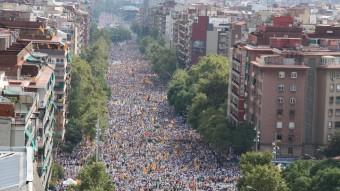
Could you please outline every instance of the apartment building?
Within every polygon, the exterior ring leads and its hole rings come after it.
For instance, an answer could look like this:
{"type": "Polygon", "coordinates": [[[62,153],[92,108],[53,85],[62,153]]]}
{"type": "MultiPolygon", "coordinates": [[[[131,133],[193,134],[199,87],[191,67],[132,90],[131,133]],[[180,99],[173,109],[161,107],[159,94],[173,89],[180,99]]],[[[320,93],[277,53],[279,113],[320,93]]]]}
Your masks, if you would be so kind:
{"type": "Polygon", "coordinates": [[[31,149],[32,151],[31,156],[27,155],[27,158],[34,158],[32,166],[34,170],[33,176],[38,177],[33,180],[33,187],[37,190],[43,190],[47,187],[51,174],[53,135],[55,123],[54,114],[55,109],[54,102],[54,89],[55,79],[53,66],[46,64],[45,60],[48,55],[40,53],[33,53],[32,42],[17,42],[12,44],[6,50],[0,51],[0,71],[3,71],[4,76],[3,81],[6,81],[3,86],[1,94],[1,105],[0,109],[1,117],[1,143],[0,147],[2,151],[16,151],[16,149],[22,149],[22,152],[26,152],[31,149]]]}
{"type": "Polygon", "coordinates": [[[7,1],[0,6],[0,77],[0,150],[0,166],[3,167],[7,164],[15,169],[20,167],[20,171],[11,173],[11,177],[20,175],[20,178],[3,184],[2,175],[8,171],[0,172],[0,188],[6,187],[16,190],[46,190],[51,176],[51,166],[53,159],[53,138],[63,139],[65,131],[67,106],[67,96],[70,80],[70,60],[73,55],[79,54],[81,49],[88,45],[90,15],[82,10],[89,10],[89,4],[84,4],[65,1],[61,2],[47,1],[25,1],[20,3],[7,1]]]}
{"type": "Polygon", "coordinates": [[[16,2],[9,2],[5,3],[4,2],[0,8],[0,27],[4,27],[8,28],[21,30],[20,34],[23,35],[22,38],[29,39],[38,39],[42,35],[44,39],[47,34],[65,33],[64,43],[67,43],[72,54],[76,55],[80,54],[81,50],[87,46],[89,42],[90,20],[90,16],[88,13],[91,7],[87,4],[84,4],[66,1],[57,3],[53,1],[39,1],[15,3],[16,2]]]}
{"type": "Polygon", "coordinates": [[[69,90],[70,84],[70,64],[69,66],[70,58],[69,51],[66,45],[62,44],[61,42],[48,40],[40,40],[38,41],[32,41],[35,52],[43,53],[47,55],[47,63],[53,65],[54,69],[55,79],[55,88],[54,86],[56,110],[55,113],[56,122],[55,137],[61,140],[65,139],[64,138],[66,121],[67,121],[66,113],[67,109],[67,95],[69,90]]]}
{"type": "Polygon", "coordinates": [[[336,100],[338,96],[336,91],[337,79],[336,75],[339,71],[338,40],[336,33],[337,28],[324,29],[324,26],[317,26],[315,32],[311,34],[305,34],[287,17],[273,19],[273,26],[259,26],[257,31],[249,35],[248,43],[239,43],[234,46],[230,79],[230,91],[228,113],[230,120],[236,123],[251,122],[260,133],[259,150],[271,151],[274,144],[279,146],[278,156],[296,157],[306,154],[312,155],[320,147],[328,144],[335,132],[339,131],[340,125],[338,118],[340,112],[336,100]],[[289,33],[285,34],[286,28],[292,28],[289,33]]]}
{"type": "Polygon", "coordinates": [[[167,1],[163,3],[154,7],[150,8],[150,17],[149,21],[153,27],[153,28],[157,30],[161,36],[165,37],[166,31],[166,27],[167,15],[170,15],[171,10],[173,10],[176,4],[175,1],[167,1]]]}
{"type": "Polygon", "coordinates": [[[230,56],[231,52],[230,51],[234,43],[239,42],[247,38],[248,23],[240,20],[246,19],[247,15],[242,15],[240,12],[236,11],[227,10],[213,6],[201,4],[192,4],[185,7],[176,6],[166,17],[165,22],[165,39],[169,46],[176,49],[179,62],[184,66],[189,67],[199,61],[199,58],[208,54],[218,54],[224,56],[230,56]]]}

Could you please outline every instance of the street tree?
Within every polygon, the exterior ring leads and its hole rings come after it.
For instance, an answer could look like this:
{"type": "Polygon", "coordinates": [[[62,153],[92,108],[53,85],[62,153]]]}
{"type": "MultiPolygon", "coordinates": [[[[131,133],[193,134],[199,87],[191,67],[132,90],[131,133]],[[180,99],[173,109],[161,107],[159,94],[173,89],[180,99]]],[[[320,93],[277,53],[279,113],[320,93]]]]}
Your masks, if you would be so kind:
{"type": "Polygon", "coordinates": [[[327,168],[325,169],[319,170],[315,176],[313,178],[312,182],[312,186],[311,186],[313,191],[319,191],[323,190],[332,191],[340,191],[340,168],[327,168]]]}
{"type": "Polygon", "coordinates": [[[310,173],[311,168],[316,164],[316,162],[309,160],[298,160],[300,161],[296,161],[287,167],[283,172],[284,177],[287,183],[287,184],[291,191],[306,191],[311,190],[311,183],[312,179],[310,173]]]}
{"type": "Polygon", "coordinates": [[[242,173],[246,173],[251,171],[255,166],[258,166],[271,165],[272,157],[271,153],[267,152],[248,152],[241,155],[240,164],[240,168],[242,173]]]}
{"type": "Polygon", "coordinates": [[[115,189],[114,183],[113,183],[111,178],[106,172],[105,166],[104,164],[99,162],[96,162],[91,164],[84,167],[83,168],[80,172],[78,177],[80,181],[79,190],[82,191],[114,191],[115,189]]]}
{"type": "Polygon", "coordinates": [[[244,153],[250,150],[254,144],[254,139],[256,135],[256,132],[251,124],[247,123],[237,125],[229,124],[233,129],[232,132],[233,136],[232,137],[233,149],[236,154],[239,154],[244,153]]]}
{"type": "Polygon", "coordinates": [[[247,191],[251,190],[262,191],[288,191],[288,188],[278,168],[272,165],[256,165],[249,171],[245,173],[241,179],[241,180],[238,185],[240,191],[247,191]]]}

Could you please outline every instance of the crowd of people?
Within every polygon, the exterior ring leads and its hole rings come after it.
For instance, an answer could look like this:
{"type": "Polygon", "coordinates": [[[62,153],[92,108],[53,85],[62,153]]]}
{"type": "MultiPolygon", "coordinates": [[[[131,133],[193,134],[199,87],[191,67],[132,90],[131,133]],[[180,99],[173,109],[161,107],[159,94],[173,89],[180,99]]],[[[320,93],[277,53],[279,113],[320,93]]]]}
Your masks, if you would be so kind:
{"type": "MultiPolygon", "coordinates": [[[[131,191],[138,190],[142,191],[153,190],[208,190],[236,190],[235,183],[240,174],[236,163],[225,158],[204,143],[197,132],[186,125],[185,121],[181,116],[176,116],[174,111],[167,103],[165,84],[159,81],[142,55],[138,50],[138,45],[133,41],[112,47],[111,61],[108,70],[107,81],[112,90],[111,98],[108,104],[109,112],[109,128],[102,134],[103,142],[100,146],[100,159],[106,164],[107,172],[112,178],[118,191],[131,191]]],[[[67,177],[75,178],[79,169],[79,165],[83,164],[88,156],[83,153],[90,153],[93,146],[83,146],[86,150],[79,149],[75,150],[76,153],[68,157],[63,157],[62,161],[67,177]]]]}

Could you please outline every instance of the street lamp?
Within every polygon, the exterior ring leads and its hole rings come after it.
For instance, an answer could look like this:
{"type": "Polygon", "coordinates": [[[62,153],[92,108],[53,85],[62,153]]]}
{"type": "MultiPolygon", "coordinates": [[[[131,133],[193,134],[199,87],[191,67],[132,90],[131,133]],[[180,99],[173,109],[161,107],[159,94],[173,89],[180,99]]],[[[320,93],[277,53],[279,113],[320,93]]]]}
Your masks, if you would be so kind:
{"type": "Polygon", "coordinates": [[[256,132],[256,137],[254,138],[255,146],[255,150],[257,153],[258,149],[258,145],[260,140],[260,131],[258,131],[256,126],[255,125],[254,129],[256,132]]]}

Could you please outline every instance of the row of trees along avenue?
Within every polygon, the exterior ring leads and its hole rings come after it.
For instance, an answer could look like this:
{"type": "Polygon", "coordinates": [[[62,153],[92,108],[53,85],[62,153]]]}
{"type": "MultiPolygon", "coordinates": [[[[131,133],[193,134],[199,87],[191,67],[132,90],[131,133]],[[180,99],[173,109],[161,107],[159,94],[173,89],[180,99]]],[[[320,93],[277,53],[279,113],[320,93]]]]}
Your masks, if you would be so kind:
{"type": "MultiPolygon", "coordinates": [[[[111,92],[106,82],[106,73],[108,65],[109,52],[111,43],[117,43],[131,39],[131,35],[130,31],[122,27],[110,29],[97,29],[96,25],[91,26],[90,41],[91,46],[84,50],[81,56],[73,58],[71,65],[72,69],[71,76],[71,90],[69,96],[69,122],[66,128],[65,141],[62,147],[65,152],[72,152],[75,146],[77,146],[84,138],[91,141],[94,139],[96,132],[96,123],[98,118],[100,122],[100,129],[107,129],[108,113],[107,103],[111,92]]],[[[106,174],[105,165],[100,162],[94,162],[92,161],[81,170],[79,175],[80,185],[69,188],[69,190],[80,191],[90,190],[99,191],[114,191],[114,185],[110,177],[106,174]]],[[[50,189],[54,187],[58,181],[64,178],[62,167],[54,162],[52,177],[50,183],[50,189]]]]}
{"type": "Polygon", "coordinates": [[[169,103],[173,106],[178,114],[184,116],[193,128],[197,129],[205,141],[218,150],[227,153],[229,148],[233,148],[234,152],[241,153],[250,149],[253,144],[253,139],[255,136],[255,132],[249,124],[244,124],[238,127],[228,122],[227,117],[227,105],[228,87],[229,65],[226,57],[215,55],[209,55],[201,58],[198,64],[186,69],[185,67],[178,64],[175,50],[168,48],[165,44],[164,40],[160,38],[156,30],[144,27],[138,23],[134,23],[131,28],[139,37],[140,51],[146,55],[150,62],[153,70],[163,80],[169,83],[168,98],[169,103]]]}

